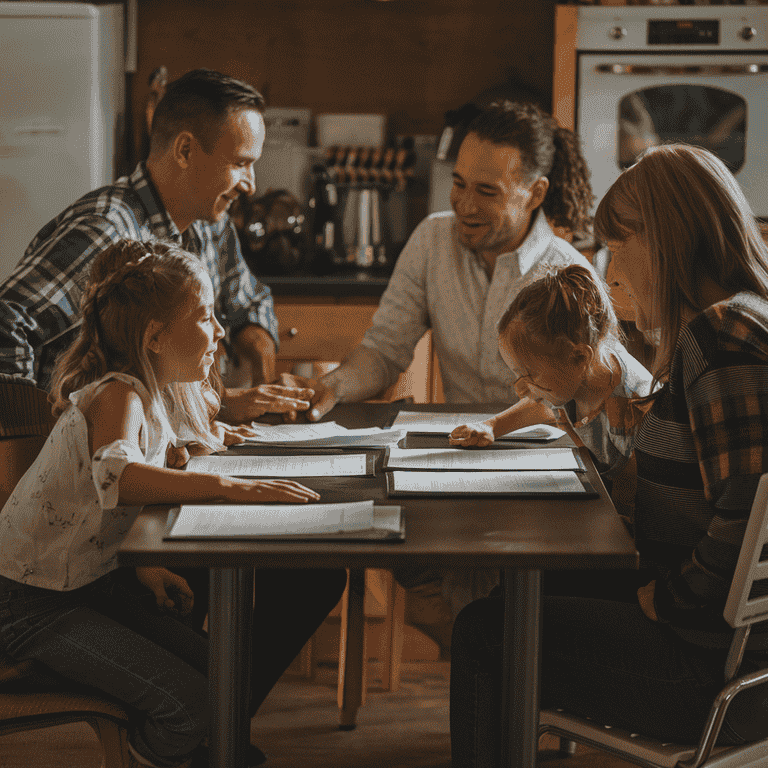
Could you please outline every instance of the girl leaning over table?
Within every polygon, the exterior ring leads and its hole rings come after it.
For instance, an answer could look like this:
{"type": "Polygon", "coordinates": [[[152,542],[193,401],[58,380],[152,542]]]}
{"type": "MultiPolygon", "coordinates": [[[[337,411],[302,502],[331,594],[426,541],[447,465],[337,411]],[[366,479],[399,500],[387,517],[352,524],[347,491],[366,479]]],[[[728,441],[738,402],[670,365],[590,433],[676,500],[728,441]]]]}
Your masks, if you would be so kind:
{"type": "MultiPolygon", "coordinates": [[[[543,595],[541,707],[554,707],[666,741],[697,743],[716,692],[722,687],[725,658],[733,633],[722,615],[759,478],[768,470],[768,250],[740,186],[722,162],[706,150],[685,145],[666,145],[649,150],[618,178],[598,207],[595,231],[610,248],[616,276],[633,299],[638,329],[661,336],[655,359],[652,404],[642,420],[636,437],[637,483],[634,524],[641,569],[612,575],[602,590],[597,582],[581,595],[543,595]]],[[[494,763],[499,751],[498,716],[500,702],[502,607],[499,596],[473,602],[458,617],[454,628],[451,688],[451,730],[454,768],[494,763]]],[[[736,744],[768,737],[768,691],[761,685],[737,695],[728,711],[719,743],[736,744]]],[[[768,621],[754,626],[740,672],[768,667],[768,621]]]]}
{"type": "Polygon", "coordinates": [[[500,355],[515,377],[514,387],[519,399],[529,399],[537,407],[525,410],[526,419],[520,420],[519,409],[513,406],[483,421],[457,426],[450,435],[451,445],[486,447],[508,432],[538,423],[555,424],[567,432],[577,446],[587,446],[603,479],[610,482],[619,477],[623,496],[632,477],[626,469],[632,455],[635,427],[643,408],[638,401],[649,395],[652,376],[624,347],[620,327],[607,286],[601,278],[580,264],[543,265],[514,299],[497,323],[500,355]]]}
{"type": "MultiPolygon", "coordinates": [[[[248,480],[182,471],[165,466],[168,447],[193,440],[198,451],[214,452],[225,447],[211,431],[211,411],[217,411],[216,395],[206,382],[223,329],[215,317],[213,286],[197,258],[169,243],[120,241],[95,258],[82,301],[82,326],[75,344],[57,361],[52,394],[57,421],[44,448],[0,512],[0,642],[15,660],[34,659],[65,678],[97,688],[122,702],[130,714],[129,750],[137,765],[207,767],[207,638],[181,621],[196,597],[182,577],[163,568],[118,568],[115,554],[143,504],[191,502],[305,502],[319,498],[318,493],[290,480],[248,480]]],[[[298,651],[309,636],[293,637],[292,610],[304,614],[310,635],[340,598],[346,580],[345,571],[271,571],[262,575],[266,581],[260,590],[257,576],[256,603],[261,628],[254,637],[251,715],[292,659],[268,656],[275,643],[298,651]]],[[[253,746],[248,755],[250,766],[264,761],[264,755],[253,746]]]]}

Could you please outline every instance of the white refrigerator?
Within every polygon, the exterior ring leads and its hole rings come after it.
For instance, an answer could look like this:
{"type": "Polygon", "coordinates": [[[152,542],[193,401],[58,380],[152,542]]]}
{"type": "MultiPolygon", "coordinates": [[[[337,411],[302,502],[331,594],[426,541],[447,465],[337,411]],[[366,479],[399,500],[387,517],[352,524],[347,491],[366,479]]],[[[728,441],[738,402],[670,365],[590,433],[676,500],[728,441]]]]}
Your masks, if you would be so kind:
{"type": "Polygon", "coordinates": [[[84,193],[114,180],[124,127],[125,101],[124,9],[122,5],[92,5],[84,3],[36,2],[0,2],[0,284],[9,276],[37,231],[84,193]]]}

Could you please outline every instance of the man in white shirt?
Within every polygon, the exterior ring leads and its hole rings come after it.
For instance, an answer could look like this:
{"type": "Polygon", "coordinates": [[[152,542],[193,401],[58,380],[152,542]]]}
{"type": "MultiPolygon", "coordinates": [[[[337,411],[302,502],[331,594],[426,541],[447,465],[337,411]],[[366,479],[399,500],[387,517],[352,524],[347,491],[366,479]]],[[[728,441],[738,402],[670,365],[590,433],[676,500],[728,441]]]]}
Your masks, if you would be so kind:
{"type": "Polygon", "coordinates": [[[388,388],[411,363],[418,339],[431,328],[447,402],[517,402],[509,372],[498,351],[496,321],[538,266],[544,263],[589,263],[572,245],[555,235],[549,222],[575,233],[588,232],[592,197],[587,170],[576,137],[534,106],[507,103],[486,109],[474,120],[460,148],[453,174],[452,211],[432,214],[417,227],[399,257],[372,323],[360,345],[338,368],[318,380],[306,383],[315,390],[308,418],[317,421],[337,403],[365,400],[388,388]]]}
{"type": "MultiPolygon", "coordinates": [[[[459,150],[453,174],[452,212],[430,214],[415,230],[398,259],[373,321],[358,348],[336,369],[318,380],[291,379],[285,382],[315,390],[308,418],[316,422],[339,402],[356,402],[373,397],[394,383],[411,362],[417,342],[431,328],[447,403],[518,403],[522,426],[547,417],[545,406],[528,400],[518,401],[508,367],[499,355],[496,322],[539,265],[580,263],[591,269],[591,265],[573,246],[553,233],[552,225],[582,237],[590,231],[589,209],[593,201],[588,170],[576,136],[533,105],[506,102],[486,108],[473,120],[459,150]]],[[[448,655],[452,617],[472,599],[488,593],[498,574],[482,572],[441,574],[417,568],[396,570],[396,579],[410,590],[406,620],[426,632],[448,655]]]]}

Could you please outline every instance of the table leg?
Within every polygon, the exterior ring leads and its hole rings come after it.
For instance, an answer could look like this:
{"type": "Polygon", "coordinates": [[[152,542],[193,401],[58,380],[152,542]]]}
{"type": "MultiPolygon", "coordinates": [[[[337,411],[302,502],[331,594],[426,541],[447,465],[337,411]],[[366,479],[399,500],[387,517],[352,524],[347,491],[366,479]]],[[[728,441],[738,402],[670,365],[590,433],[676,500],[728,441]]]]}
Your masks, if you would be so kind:
{"type": "Polygon", "coordinates": [[[251,649],[254,579],[254,569],[217,568],[211,570],[208,626],[209,630],[209,701],[210,713],[209,742],[210,768],[245,768],[247,746],[250,740],[250,726],[249,705],[251,669],[251,649]]]}
{"type": "Polygon", "coordinates": [[[338,687],[339,727],[342,731],[355,729],[357,710],[365,702],[367,684],[366,680],[367,660],[365,650],[365,623],[364,608],[365,586],[365,569],[350,569],[348,587],[342,604],[340,649],[339,654],[339,680],[338,687]]]}
{"type": "Polygon", "coordinates": [[[504,616],[501,743],[501,768],[535,768],[538,744],[539,665],[541,598],[541,572],[537,570],[528,571],[504,569],[504,616]]]}

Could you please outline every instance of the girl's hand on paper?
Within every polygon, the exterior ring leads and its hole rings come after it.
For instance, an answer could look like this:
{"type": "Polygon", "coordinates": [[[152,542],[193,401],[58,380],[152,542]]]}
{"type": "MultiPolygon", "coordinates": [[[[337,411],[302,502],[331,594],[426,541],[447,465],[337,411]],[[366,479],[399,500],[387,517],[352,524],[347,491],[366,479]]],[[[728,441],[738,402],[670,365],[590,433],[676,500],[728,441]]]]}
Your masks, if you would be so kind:
{"type": "MultiPolygon", "coordinates": [[[[258,432],[248,425],[232,425],[218,421],[212,421],[210,428],[212,435],[226,446],[243,443],[246,438],[258,436],[258,432]]],[[[212,452],[199,443],[193,441],[178,447],[169,444],[166,454],[166,466],[172,468],[183,468],[191,457],[206,455],[212,452]]]]}
{"type": "Polygon", "coordinates": [[[247,437],[257,437],[260,433],[250,425],[243,424],[237,425],[233,425],[218,421],[214,421],[211,425],[211,430],[215,437],[221,441],[226,446],[243,443],[247,437]]]}
{"type": "Polygon", "coordinates": [[[300,503],[315,502],[320,499],[320,494],[315,491],[292,480],[274,479],[276,480],[236,480],[232,490],[232,497],[226,500],[247,503],[264,503],[273,502],[300,503]]]}
{"type": "Polygon", "coordinates": [[[449,444],[468,447],[472,446],[485,447],[493,443],[495,438],[492,428],[487,424],[483,422],[478,422],[458,426],[449,434],[449,444]]]}
{"type": "Polygon", "coordinates": [[[172,468],[183,468],[191,457],[205,455],[211,452],[206,447],[196,442],[191,442],[182,446],[176,447],[171,444],[168,445],[166,456],[166,466],[172,468]]]}

